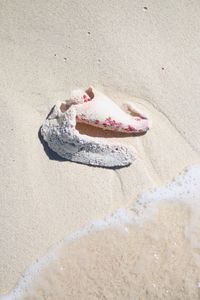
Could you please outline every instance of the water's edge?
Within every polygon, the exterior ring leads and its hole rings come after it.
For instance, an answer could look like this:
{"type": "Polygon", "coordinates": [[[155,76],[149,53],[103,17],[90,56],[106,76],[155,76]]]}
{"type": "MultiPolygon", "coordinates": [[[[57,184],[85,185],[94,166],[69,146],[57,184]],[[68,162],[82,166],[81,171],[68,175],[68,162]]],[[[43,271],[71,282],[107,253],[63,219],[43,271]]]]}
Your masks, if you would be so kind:
{"type": "Polygon", "coordinates": [[[17,285],[10,294],[0,297],[1,300],[7,300],[20,299],[25,291],[28,289],[34,279],[49,263],[57,258],[58,253],[62,246],[68,244],[92,233],[113,228],[127,231],[126,226],[130,224],[138,226],[143,226],[144,223],[153,218],[157,211],[160,203],[169,202],[167,203],[175,202],[184,204],[190,208],[192,215],[190,223],[186,229],[188,237],[195,248],[200,248],[200,245],[193,234],[195,231],[200,214],[199,196],[200,194],[200,165],[196,165],[186,169],[183,174],[180,175],[170,183],[162,187],[143,193],[130,209],[125,209],[123,208],[119,209],[109,217],[102,220],[98,220],[79,230],[54,245],[45,256],[38,261],[32,264],[20,279],[17,285]]]}

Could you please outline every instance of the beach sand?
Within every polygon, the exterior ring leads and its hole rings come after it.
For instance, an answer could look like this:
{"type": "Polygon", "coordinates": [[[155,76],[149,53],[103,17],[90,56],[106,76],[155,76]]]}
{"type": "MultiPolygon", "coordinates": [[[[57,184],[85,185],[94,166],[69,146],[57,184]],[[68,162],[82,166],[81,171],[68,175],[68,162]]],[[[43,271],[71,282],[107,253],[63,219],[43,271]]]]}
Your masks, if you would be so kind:
{"type": "MultiPolygon", "coordinates": [[[[0,215],[1,240],[0,247],[0,291],[2,295],[12,290],[30,265],[45,255],[50,247],[91,222],[111,216],[117,209],[132,207],[139,196],[150,189],[165,185],[169,182],[187,167],[200,162],[199,116],[200,82],[200,39],[198,34],[200,27],[200,6],[198,1],[176,0],[143,1],[117,0],[46,1],[2,0],[0,6],[0,33],[1,39],[0,54],[0,103],[2,119],[0,129],[1,142],[0,173],[1,184],[0,215]],[[144,136],[119,139],[134,145],[138,153],[138,160],[127,168],[112,170],[92,167],[58,160],[46,153],[39,136],[39,129],[44,119],[56,101],[66,99],[71,90],[78,87],[87,88],[91,84],[109,96],[120,105],[126,100],[134,101],[150,113],[153,125],[150,131],[144,136]]],[[[166,280],[172,283],[174,289],[167,299],[176,299],[183,296],[185,290],[185,299],[198,297],[196,286],[199,272],[192,248],[183,237],[184,225],[187,214],[183,204],[172,208],[164,204],[153,223],[146,223],[140,230],[130,225],[129,234],[123,237],[116,229],[110,229],[82,238],[68,248],[60,257],[61,262],[65,261],[69,269],[69,280],[66,284],[69,290],[69,298],[64,297],[61,290],[58,299],[76,299],[74,295],[81,295],[81,299],[90,299],[88,294],[84,294],[84,286],[94,292],[91,299],[131,299],[139,295],[143,299],[163,299],[165,284],[160,291],[148,289],[148,294],[139,294],[139,290],[143,289],[150,284],[151,274],[156,273],[155,264],[145,257],[145,253],[154,246],[160,249],[160,253],[164,253],[158,266],[163,277],[159,282],[166,280]],[[140,259],[143,263],[138,272],[148,274],[142,282],[141,275],[132,288],[131,284],[135,279],[127,275],[141,251],[140,259]],[[175,252],[176,263],[169,258],[173,250],[169,239],[173,230],[172,240],[179,244],[175,252]],[[154,223],[160,228],[155,246],[149,236],[155,229],[154,223]],[[117,265],[118,257],[126,254],[127,262],[117,265]],[[191,281],[185,285],[179,280],[184,271],[186,281],[192,276],[191,281]],[[93,248],[99,249],[100,256],[93,251],[91,257],[91,266],[88,261],[93,248]],[[114,283],[103,291],[104,282],[110,281],[114,283]],[[177,216],[177,226],[172,226],[171,217],[177,216]],[[117,286],[121,287],[123,294],[116,295],[117,286]],[[91,280],[86,283],[84,278],[90,273],[91,280]],[[132,279],[123,280],[122,272],[132,279]],[[94,271],[89,269],[97,261],[98,263],[94,271]],[[171,268],[174,263],[177,269],[175,274],[171,268]],[[107,269],[100,270],[101,265],[107,264],[107,269]],[[119,276],[114,280],[113,269],[119,276]],[[75,261],[77,256],[81,256],[79,264],[75,261]],[[80,285],[76,290],[77,279],[80,285]],[[99,282],[97,290],[95,279],[99,282]],[[161,233],[166,233],[166,239],[161,233]]],[[[45,287],[40,299],[54,299],[45,287]]],[[[64,284],[60,275],[51,282],[59,281],[64,284]]],[[[55,267],[50,264],[47,273],[55,267]]]]}

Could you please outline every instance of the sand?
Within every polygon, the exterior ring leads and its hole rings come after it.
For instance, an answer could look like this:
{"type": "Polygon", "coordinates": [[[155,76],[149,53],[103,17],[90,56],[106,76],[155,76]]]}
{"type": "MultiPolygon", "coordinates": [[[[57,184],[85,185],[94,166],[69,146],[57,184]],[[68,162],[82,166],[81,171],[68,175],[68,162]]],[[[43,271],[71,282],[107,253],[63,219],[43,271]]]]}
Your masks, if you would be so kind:
{"type": "MultiPolygon", "coordinates": [[[[12,290],[25,270],[35,261],[46,254],[49,248],[57,242],[90,222],[109,216],[119,208],[130,208],[141,194],[152,188],[164,185],[180,173],[184,168],[200,161],[199,117],[200,113],[199,99],[200,95],[199,88],[200,80],[199,59],[200,40],[198,34],[200,23],[200,7],[198,1],[132,1],[128,0],[60,1],[24,1],[7,0],[1,1],[0,20],[1,51],[0,60],[0,102],[2,119],[0,128],[1,144],[0,170],[1,186],[1,198],[0,223],[1,233],[0,256],[0,293],[4,294],[12,290]],[[112,98],[120,105],[126,100],[134,100],[150,113],[153,121],[153,128],[143,137],[120,138],[134,145],[139,155],[137,161],[129,167],[114,171],[55,160],[47,155],[38,136],[39,129],[45,117],[55,102],[66,98],[70,90],[79,87],[86,88],[91,84],[112,98]]],[[[105,233],[99,233],[99,238],[95,236],[92,244],[103,247],[102,264],[106,259],[106,255],[112,248],[112,243],[106,243],[106,239],[115,240],[115,244],[122,245],[120,233],[112,230],[105,233]]],[[[138,254],[142,246],[139,235],[131,228],[131,234],[124,242],[123,254],[130,245],[137,244],[138,254]]],[[[82,239],[74,247],[66,260],[73,261],[73,256],[88,243],[82,239]]],[[[103,297],[99,288],[100,299],[113,299],[115,285],[103,297]]],[[[170,207],[164,207],[156,224],[162,226],[162,216],[170,213],[170,207]]],[[[182,228],[185,216],[183,208],[177,208],[182,228]]],[[[182,239],[176,256],[181,255],[186,242],[182,239]]],[[[107,272],[116,267],[113,253],[107,272]]],[[[191,270],[185,264],[180,271],[190,274],[191,270]]],[[[146,250],[152,242],[143,236],[146,250]]],[[[153,225],[145,224],[142,235],[146,229],[153,231],[153,225]]],[[[191,290],[191,296],[195,289],[189,285],[185,287],[186,293],[191,290]]],[[[186,254],[188,260],[194,260],[189,248],[186,254]]],[[[180,240],[179,231],[175,228],[174,239],[180,240]]],[[[160,234],[159,248],[163,243],[168,244],[160,234]]],[[[178,288],[169,299],[178,298],[178,288]]],[[[152,299],[155,294],[151,291],[145,298],[152,299]]],[[[76,264],[71,264],[70,269],[75,273],[76,264]]],[[[174,282],[173,271],[168,277],[174,282]]],[[[164,221],[170,227],[170,218],[164,221]]],[[[138,283],[135,288],[140,289],[143,285],[138,283]]],[[[166,247],[168,255],[171,251],[170,246],[166,247]]],[[[93,289],[94,283],[92,279],[89,286],[93,289]]],[[[157,292],[158,299],[162,299],[162,294],[157,292]]],[[[79,277],[80,285],[85,273],[79,277]]],[[[149,262],[150,273],[154,266],[149,262]]],[[[118,299],[127,299],[122,294],[118,299]]],[[[125,285],[124,294],[128,290],[125,285]]],[[[128,251],[127,256],[131,263],[128,251]]],[[[160,267],[165,267],[161,262],[160,267]]]]}

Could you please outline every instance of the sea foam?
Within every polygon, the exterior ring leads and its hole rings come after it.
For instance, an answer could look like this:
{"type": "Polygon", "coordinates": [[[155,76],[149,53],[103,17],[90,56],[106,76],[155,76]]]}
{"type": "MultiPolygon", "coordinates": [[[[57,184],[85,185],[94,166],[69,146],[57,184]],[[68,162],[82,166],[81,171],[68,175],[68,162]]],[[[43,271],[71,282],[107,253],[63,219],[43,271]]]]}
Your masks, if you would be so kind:
{"type": "MultiPolygon", "coordinates": [[[[153,219],[158,210],[159,205],[163,203],[179,203],[188,206],[191,212],[191,218],[185,229],[186,234],[194,248],[200,248],[200,242],[196,237],[196,232],[200,227],[200,164],[189,168],[181,175],[180,175],[170,183],[166,185],[144,193],[137,199],[130,209],[121,208],[110,216],[104,219],[91,222],[90,224],[68,236],[63,240],[55,244],[44,257],[37,262],[33,263],[22,276],[17,285],[10,294],[1,297],[2,300],[9,300],[20,299],[40,272],[46,266],[53,260],[57,260],[57,254],[62,245],[66,245],[83,237],[97,231],[100,231],[112,228],[116,228],[127,231],[126,225],[131,224],[137,226],[141,226],[149,220],[153,219]]],[[[198,253],[196,258],[200,263],[198,253]]]]}

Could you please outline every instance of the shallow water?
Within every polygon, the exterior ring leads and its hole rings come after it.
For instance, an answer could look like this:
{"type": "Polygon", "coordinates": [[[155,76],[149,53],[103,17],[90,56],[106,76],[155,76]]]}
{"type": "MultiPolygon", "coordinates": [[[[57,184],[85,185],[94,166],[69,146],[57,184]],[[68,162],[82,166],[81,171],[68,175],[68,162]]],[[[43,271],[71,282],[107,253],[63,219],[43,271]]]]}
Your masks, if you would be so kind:
{"type": "Polygon", "coordinates": [[[43,258],[30,267],[20,280],[17,287],[4,299],[200,299],[200,166],[193,166],[168,185],[143,194],[130,209],[120,209],[113,215],[104,220],[100,220],[91,224],[70,236],[58,244],[43,258]]]}

